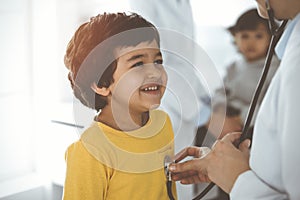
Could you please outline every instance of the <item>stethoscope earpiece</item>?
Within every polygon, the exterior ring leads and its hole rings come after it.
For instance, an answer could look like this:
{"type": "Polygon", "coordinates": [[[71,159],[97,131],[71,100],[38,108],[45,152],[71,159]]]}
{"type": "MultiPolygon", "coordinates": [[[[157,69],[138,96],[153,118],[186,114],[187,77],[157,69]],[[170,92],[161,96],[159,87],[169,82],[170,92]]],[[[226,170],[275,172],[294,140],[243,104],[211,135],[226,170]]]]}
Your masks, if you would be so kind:
{"type": "Polygon", "coordinates": [[[272,35],[275,35],[276,33],[277,28],[278,30],[278,26],[276,22],[275,21],[274,13],[269,3],[269,0],[266,0],[265,5],[266,3],[266,8],[268,15],[269,18],[268,23],[269,21],[269,27],[272,35]]]}
{"type": "Polygon", "coordinates": [[[266,9],[268,14],[269,20],[268,19],[269,25],[269,27],[272,35],[275,36],[281,35],[285,26],[288,21],[289,20],[283,20],[283,21],[280,26],[276,22],[275,15],[274,17],[274,12],[270,5],[269,0],[267,0],[265,1],[266,9]]]}

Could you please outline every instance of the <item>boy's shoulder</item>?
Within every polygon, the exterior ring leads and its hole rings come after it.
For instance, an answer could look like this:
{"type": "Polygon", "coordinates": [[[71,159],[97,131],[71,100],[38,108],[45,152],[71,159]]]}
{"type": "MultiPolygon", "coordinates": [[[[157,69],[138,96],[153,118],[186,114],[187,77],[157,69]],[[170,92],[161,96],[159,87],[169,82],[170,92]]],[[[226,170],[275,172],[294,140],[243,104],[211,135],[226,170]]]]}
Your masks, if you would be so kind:
{"type": "Polygon", "coordinates": [[[81,139],[80,139],[76,141],[69,146],[68,147],[65,153],[65,160],[75,162],[81,162],[89,160],[94,160],[94,159],[89,153],[86,149],[84,145],[83,144],[81,139]]]}

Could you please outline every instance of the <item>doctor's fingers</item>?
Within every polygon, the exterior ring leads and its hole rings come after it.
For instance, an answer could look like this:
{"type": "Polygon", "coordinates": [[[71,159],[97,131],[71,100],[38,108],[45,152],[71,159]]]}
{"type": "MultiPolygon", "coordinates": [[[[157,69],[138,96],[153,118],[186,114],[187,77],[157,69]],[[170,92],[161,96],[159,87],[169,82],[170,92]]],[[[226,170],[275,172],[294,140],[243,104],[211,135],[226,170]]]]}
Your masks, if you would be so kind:
{"type": "Polygon", "coordinates": [[[181,184],[192,184],[206,182],[210,182],[210,180],[207,175],[200,173],[197,171],[187,171],[189,172],[185,172],[174,174],[172,174],[172,180],[176,181],[180,181],[181,184]]]}
{"type": "Polygon", "coordinates": [[[239,150],[245,154],[246,155],[250,155],[250,149],[249,149],[251,142],[249,139],[247,139],[243,141],[239,146],[239,150]]]}
{"type": "Polygon", "coordinates": [[[184,149],[175,155],[174,158],[175,162],[179,162],[185,158],[189,156],[191,156],[195,158],[199,158],[204,156],[211,151],[210,150],[208,147],[202,147],[190,146],[192,147],[188,147],[184,149]]]}
{"type": "Polygon", "coordinates": [[[200,159],[194,159],[182,163],[172,164],[170,166],[170,170],[172,173],[172,179],[176,181],[180,180],[182,184],[186,184],[202,182],[208,182],[210,181],[207,175],[205,166],[206,164],[204,160],[200,159]]]}
{"type": "Polygon", "coordinates": [[[222,138],[222,141],[229,143],[233,143],[237,141],[241,136],[241,132],[232,132],[228,134],[222,138]]]}
{"type": "Polygon", "coordinates": [[[231,148],[236,146],[234,145],[238,142],[241,135],[241,133],[239,132],[231,132],[233,133],[229,133],[223,137],[224,138],[218,140],[213,144],[212,149],[213,150],[217,150],[215,149],[223,151],[225,147],[226,148],[229,147],[231,148]]]}
{"type": "Polygon", "coordinates": [[[195,172],[199,171],[205,174],[206,172],[206,166],[207,164],[205,158],[199,159],[201,158],[197,158],[190,160],[180,163],[172,163],[169,167],[169,168],[172,173],[191,173],[191,174],[195,172]]]}

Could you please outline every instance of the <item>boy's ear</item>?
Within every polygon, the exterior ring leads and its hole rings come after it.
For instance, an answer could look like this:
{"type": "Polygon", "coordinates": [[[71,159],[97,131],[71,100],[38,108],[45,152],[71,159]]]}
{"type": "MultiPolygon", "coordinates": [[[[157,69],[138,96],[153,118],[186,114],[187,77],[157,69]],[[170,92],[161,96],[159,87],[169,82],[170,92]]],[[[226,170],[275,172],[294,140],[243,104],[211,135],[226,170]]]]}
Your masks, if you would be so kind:
{"type": "Polygon", "coordinates": [[[99,88],[96,84],[95,82],[91,85],[91,89],[96,93],[103,96],[107,96],[111,93],[110,92],[109,88],[103,87],[99,88]]]}

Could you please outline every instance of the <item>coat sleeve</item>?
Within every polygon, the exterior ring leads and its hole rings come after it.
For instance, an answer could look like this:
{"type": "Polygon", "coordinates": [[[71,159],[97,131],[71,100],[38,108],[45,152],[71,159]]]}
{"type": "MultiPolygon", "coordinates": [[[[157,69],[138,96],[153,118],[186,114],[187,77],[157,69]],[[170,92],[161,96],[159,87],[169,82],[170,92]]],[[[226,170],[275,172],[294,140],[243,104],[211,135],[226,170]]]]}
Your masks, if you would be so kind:
{"type": "Polygon", "coordinates": [[[253,171],[249,170],[250,171],[245,172],[238,177],[237,181],[236,181],[232,190],[230,193],[230,199],[235,200],[243,199],[244,200],[268,200],[283,199],[287,199],[287,195],[279,192],[272,188],[268,185],[256,175],[253,171]]]}

